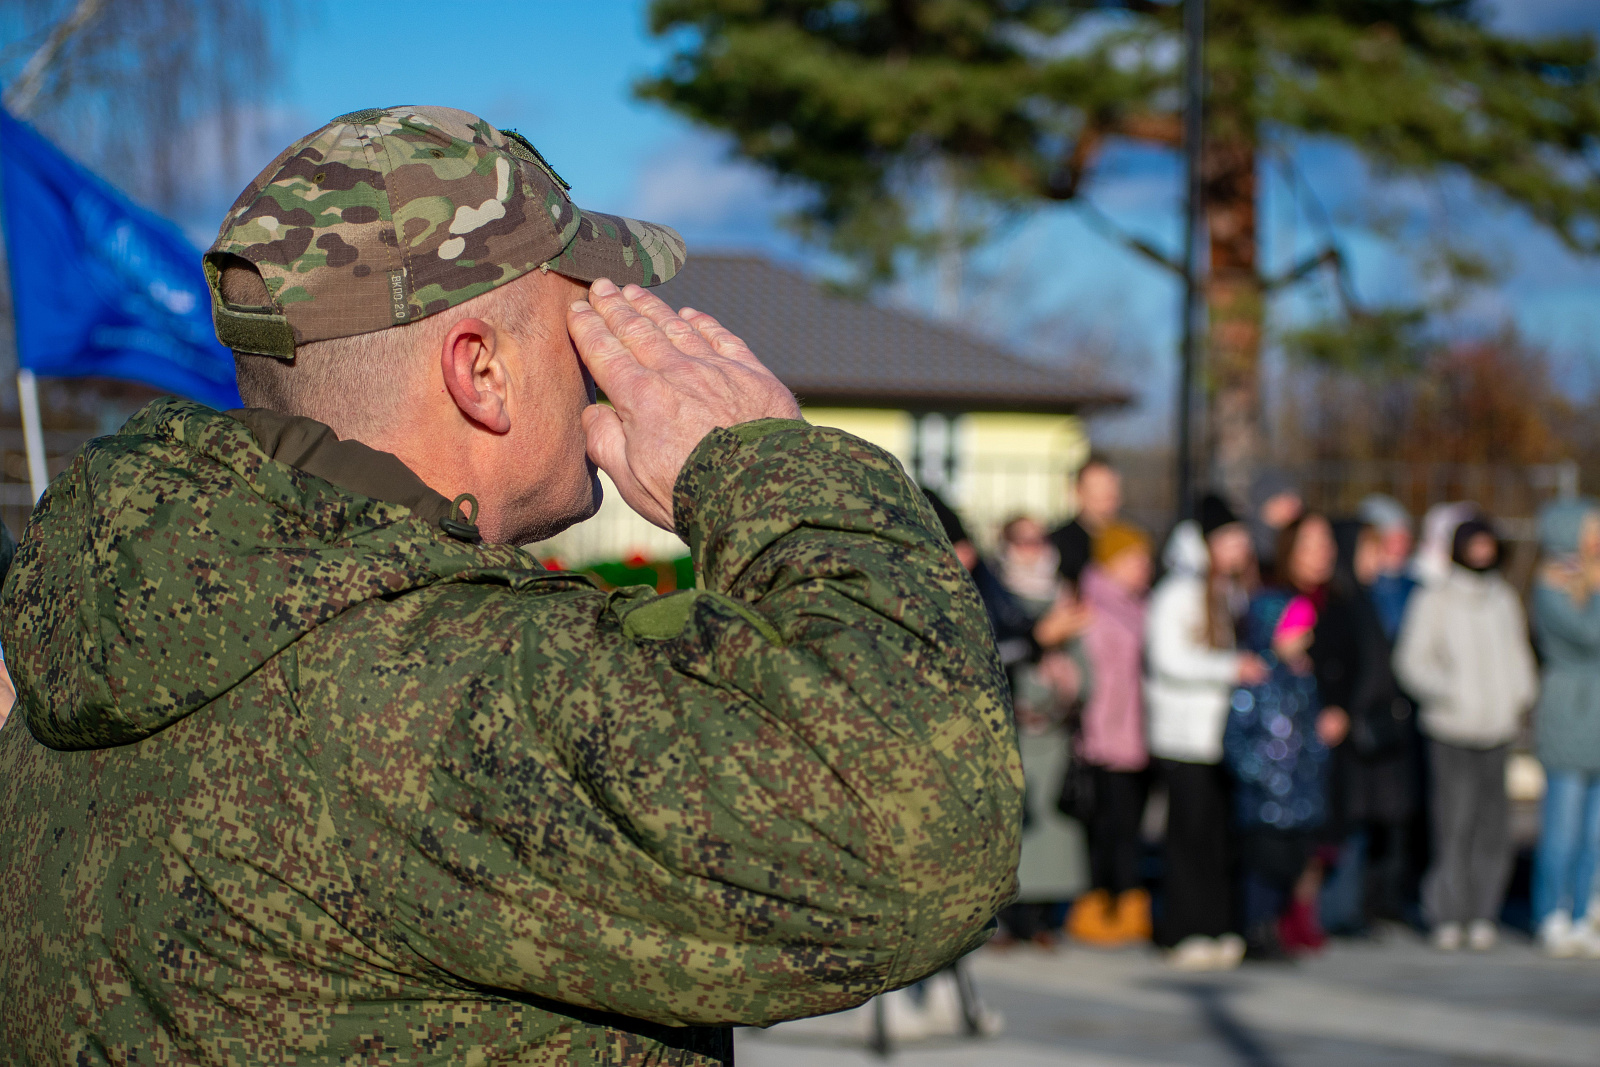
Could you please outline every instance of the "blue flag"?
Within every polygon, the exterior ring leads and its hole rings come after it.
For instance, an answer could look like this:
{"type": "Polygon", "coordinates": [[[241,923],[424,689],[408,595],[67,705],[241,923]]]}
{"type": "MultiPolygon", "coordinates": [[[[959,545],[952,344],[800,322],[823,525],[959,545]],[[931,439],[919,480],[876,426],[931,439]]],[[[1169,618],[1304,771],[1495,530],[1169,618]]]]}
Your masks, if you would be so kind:
{"type": "Polygon", "coordinates": [[[0,109],[0,197],[10,269],[19,363],[42,377],[102,376],[139,382],[223,409],[240,406],[231,352],[214,338],[209,292],[198,253],[173,224],[140,207],[66,155],[27,124],[0,109]]]}

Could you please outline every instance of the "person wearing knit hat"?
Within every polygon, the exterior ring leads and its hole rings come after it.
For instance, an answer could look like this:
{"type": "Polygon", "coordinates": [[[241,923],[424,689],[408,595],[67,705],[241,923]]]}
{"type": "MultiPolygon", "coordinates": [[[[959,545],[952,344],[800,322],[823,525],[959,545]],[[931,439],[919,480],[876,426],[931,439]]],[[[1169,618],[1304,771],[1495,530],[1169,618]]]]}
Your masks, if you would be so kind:
{"type": "Polygon", "coordinates": [[[1107,945],[1149,940],[1151,933],[1150,901],[1140,879],[1140,826],[1148,788],[1142,673],[1146,594],[1151,580],[1152,561],[1149,537],[1136,527],[1118,522],[1103,526],[1092,543],[1092,562],[1083,572],[1079,588],[1091,620],[1082,640],[1094,682],[1082,715],[1078,754],[1093,779],[1094,807],[1087,824],[1092,890],[1079,899],[1069,917],[1068,931],[1080,940],[1107,945]]]}
{"type": "Polygon", "coordinates": [[[1398,500],[1384,494],[1372,494],[1362,500],[1357,508],[1357,517],[1377,532],[1379,552],[1379,572],[1370,587],[1369,592],[1389,640],[1395,641],[1408,603],[1418,584],[1413,572],[1412,552],[1415,544],[1414,525],[1411,515],[1398,500]]]}
{"type": "Polygon", "coordinates": [[[1395,529],[1412,530],[1414,524],[1411,516],[1403,504],[1391,496],[1375,492],[1362,499],[1357,508],[1357,517],[1360,521],[1381,531],[1395,529]]]}
{"type": "Polygon", "coordinates": [[[1238,516],[1226,501],[1216,493],[1207,493],[1200,501],[1197,510],[1197,517],[1203,536],[1209,538],[1216,530],[1240,521],[1238,516]]]}
{"type": "Polygon", "coordinates": [[[1130,550],[1138,550],[1148,558],[1151,548],[1150,537],[1137,527],[1127,523],[1118,522],[1110,525],[1092,540],[1091,559],[1096,564],[1104,568],[1121,554],[1130,550]]]}

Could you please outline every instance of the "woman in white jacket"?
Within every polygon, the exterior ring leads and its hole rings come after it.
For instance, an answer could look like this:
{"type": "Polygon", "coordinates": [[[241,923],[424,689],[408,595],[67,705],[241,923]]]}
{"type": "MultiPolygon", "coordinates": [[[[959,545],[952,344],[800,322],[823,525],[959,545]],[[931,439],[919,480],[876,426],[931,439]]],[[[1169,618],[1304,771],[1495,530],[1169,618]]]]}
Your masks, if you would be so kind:
{"type": "Polygon", "coordinates": [[[1497,920],[1513,860],[1505,779],[1509,748],[1537,694],[1537,679],[1525,615],[1515,590],[1497,572],[1499,545],[1489,525],[1474,518],[1456,528],[1449,575],[1414,594],[1401,627],[1394,660],[1396,675],[1420,705],[1420,725],[1429,742],[1434,861],[1423,884],[1423,902],[1440,949],[1455,950],[1465,941],[1476,950],[1490,949],[1497,939],[1497,920]]]}
{"type": "Polygon", "coordinates": [[[1267,669],[1258,656],[1234,651],[1234,619],[1254,580],[1255,564],[1249,531],[1219,497],[1209,494],[1200,504],[1198,522],[1182,522],[1174,531],[1165,554],[1170,573],[1157,585],[1149,603],[1146,628],[1148,745],[1168,789],[1168,819],[1165,846],[1165,906],[1155,940],[1172,951],[1171,963],[1186,970],[1237,966],[1245,944],[1236,932],[1229,864],[1229,830],[1232,823],[1226,770],[1221,766],[1223,733],[1231,695],[1237,685],[1261,682],[1267,669]]]}

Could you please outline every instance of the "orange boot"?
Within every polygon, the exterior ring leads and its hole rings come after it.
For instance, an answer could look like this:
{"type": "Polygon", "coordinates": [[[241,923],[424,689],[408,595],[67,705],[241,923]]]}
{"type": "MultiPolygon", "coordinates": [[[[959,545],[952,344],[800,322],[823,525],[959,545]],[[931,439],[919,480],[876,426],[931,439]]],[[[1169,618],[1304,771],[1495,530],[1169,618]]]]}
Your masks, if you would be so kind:
{"type": "Polygon", "coordinates": [[[1066,926],[1067,934],[1078,940],[1093,945],[1113,945],[1119,943],[1121,939],[1115,927],[1115,917],[1112,912],[1112,902],[1108,892],[1102,889],[1094,889],[1080,896],[1074,903],[1069,913],[1066,926]]]}
{"type": "Polygon", "coordinates": [[[1133,888],[1120,893],[1116,901],[1113,928],[1123,942],[1148,942],[1152,937],[1151,903],[1148,891],[1142,888],[1133,888]]]}

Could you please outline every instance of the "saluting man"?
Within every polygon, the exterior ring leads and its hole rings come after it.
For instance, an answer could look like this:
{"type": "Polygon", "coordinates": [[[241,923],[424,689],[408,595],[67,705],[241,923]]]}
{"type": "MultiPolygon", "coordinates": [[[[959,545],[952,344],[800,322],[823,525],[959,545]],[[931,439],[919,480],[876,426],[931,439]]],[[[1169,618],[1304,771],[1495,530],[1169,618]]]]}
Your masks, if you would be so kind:
{"type": "Polygon", "coordinates": [[[844,1008],[931,974],[981,942],[1014,888],[1022,782],[1004,682],[979,598],[921,495],[892,457],[855,437],[804,423],[792,394],[710,315],[672,310],[645,291],[679,269],[685,250],[671,229],[577,209],[560,178],[525,139],[456,109],[405,106],[346,114],[287,148],[237,199],[206,258],[218,336],[235,351],[244,410],[224,412],[163,398],[81,451],[35,511],[5,588],[0,633],[20,698],[0,741],[0,1064],[729,1063],[732,1023],[762,1024],[844,1008]],[[641,588],[601,593],[578,575],[547,572],[520,547],[593,514],[598,465],[633,508],[691,545],[698,587],[663,597],[641,588]]]}

